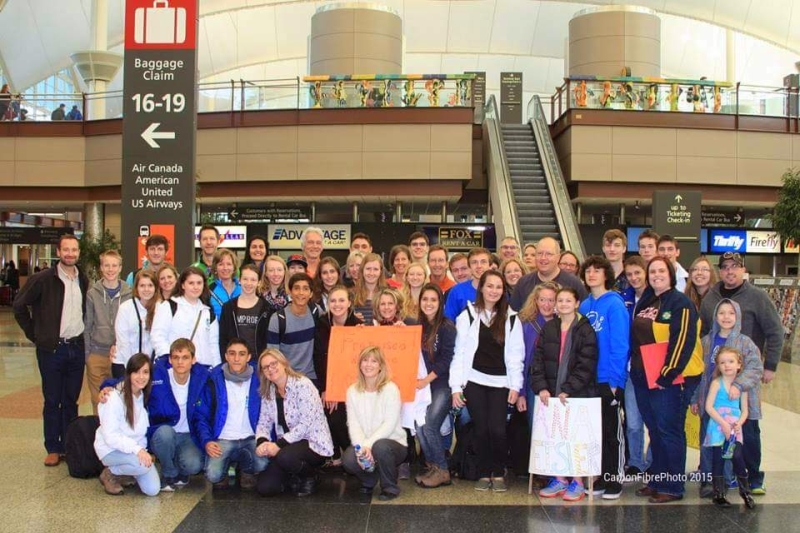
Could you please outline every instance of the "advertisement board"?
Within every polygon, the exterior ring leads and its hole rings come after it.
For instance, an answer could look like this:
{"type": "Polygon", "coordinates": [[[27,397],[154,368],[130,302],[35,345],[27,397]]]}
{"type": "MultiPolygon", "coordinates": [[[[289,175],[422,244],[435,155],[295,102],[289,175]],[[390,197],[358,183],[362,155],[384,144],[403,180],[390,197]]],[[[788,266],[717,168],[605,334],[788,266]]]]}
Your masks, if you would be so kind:
{"type": "Polygon", "coordinates": [[[746,253],[747,232],[743,230],[737,230],[711,229],[709,237],[709,252],[713,254],[721,254],[727,252],[735,252],[746,253]]]}
{"type": "MultiPolygon", "coordinates": [[[[240,249],[245,249],[247,241],[247,227],[244,225],[217,225],[216,227],[220,234],[219,248],[240,249]]],[[[199,234],[201,226],[196,225],[194,232],[194,248],[200,249],[199,234]]]]}
{"type": "MultiPolygon", "coordinates": [[[[302,250],[302,245],[300,240],[303,233],[309,225],[301,224],[268,224],[268,246],[269,250],[302,250]]],[[[350,245],[351,235],[351,226],[348,224],[323,224],[314,226],[320,228],[323,233],[323,248],[327,250],[348,250],[350,245]]]]}
{"type": "Polygon", "coordinates": [[[773,231],[753,231],[747,230],[747,238],[746,253],[752,253],[781,254],[781,239],[777,232],[773,231]]]}

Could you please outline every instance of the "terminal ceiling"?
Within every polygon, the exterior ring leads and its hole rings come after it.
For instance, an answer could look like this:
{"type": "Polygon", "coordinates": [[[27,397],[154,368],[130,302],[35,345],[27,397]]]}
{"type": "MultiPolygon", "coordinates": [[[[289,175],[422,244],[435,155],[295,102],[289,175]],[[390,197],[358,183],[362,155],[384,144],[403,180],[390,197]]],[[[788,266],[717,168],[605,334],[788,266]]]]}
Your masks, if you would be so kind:
{"type": "MultiPolygon", "coordinates": [[[[460,72],[467,70],[486,70],[490,90],[496,87],[500,71],[515,70],[524,72],[525,92],[550,94],[563,78],[565,41],[570,18],[578,11],[591,6],[618,3],[609,1],[457,0],[386,0],[379,2],[394,8],[403,19],[405,39],[404,71],[411,73],[460,72]]],[[[753,84],[777,85],[783,75],[793,71],[793,62],[800,58],[800,0],[638,0],[634,3],[657,10],[662,16],[662,76],[725,78],[725,28],[736,30],[737,80],[753,84]]],[[[199,68],[201,81],[273,79],[300,76],[307,74],[307,39],[312,15],[318,7],[329,2],[250,0],[201,0],[199,68]]],[[[70,66],[70,53],[91,48],[91,0],[9,0],[0,14],[0,56],[4,70],[16,90],[22,90],[54,73],[70,66]]],[[[109,0],[108,38],[110,50],[121,51],[124,0],[109,0]]],[[[120,86],[119,77],[111,86],[120,86]]]]}

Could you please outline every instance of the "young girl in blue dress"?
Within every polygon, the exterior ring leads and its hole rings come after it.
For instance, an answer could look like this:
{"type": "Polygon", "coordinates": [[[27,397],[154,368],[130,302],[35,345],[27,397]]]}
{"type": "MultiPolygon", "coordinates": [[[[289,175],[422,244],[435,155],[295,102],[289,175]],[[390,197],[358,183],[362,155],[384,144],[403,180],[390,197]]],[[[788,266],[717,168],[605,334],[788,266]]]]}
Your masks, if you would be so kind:
{"type": "Polygon", "coordinates": [[[731,503],[726,499],[723,474],[724,452],[733,446],[731,459],[738,482],[739,493],[748,509],[753,509],[755,504],[750,492],[747,471],[744,460],[742,446],[742,427],[748,416],[748,392],[743,390],[736,400],[730,399],[730,391],[736,378],[743,366],[743,354],[737,350],[729,347],[722,347],[715,357],[714,379],[710,384],[706,400],[705,409],[710,418],[707,429],[703,446],[712,448],[713,501],[716,506],[729,507],[731,503]]]}

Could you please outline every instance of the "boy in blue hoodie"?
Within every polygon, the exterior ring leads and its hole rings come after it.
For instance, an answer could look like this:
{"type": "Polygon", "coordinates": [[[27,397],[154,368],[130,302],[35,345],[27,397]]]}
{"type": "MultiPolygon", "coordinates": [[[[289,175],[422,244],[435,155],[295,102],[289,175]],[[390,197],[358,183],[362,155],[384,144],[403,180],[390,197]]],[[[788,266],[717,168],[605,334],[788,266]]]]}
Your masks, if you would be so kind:
{"type": "Polygon", "coordinates": [[[625,461],[625,443],[621,417],[621,405],[628,372],[630,325],[630,317],[623,299],[620,294],[612,290],[616,279],[612,265],[605,257],[591,255],[582,265],[580,275],[590,293],[579,307],[579,312],[587,318],[596,332],[598,347],[597,386],[602,403],[602,478],[595,485],[596,494],[601,493],[604,499],[618,499],[621,495],[625,461]]]}

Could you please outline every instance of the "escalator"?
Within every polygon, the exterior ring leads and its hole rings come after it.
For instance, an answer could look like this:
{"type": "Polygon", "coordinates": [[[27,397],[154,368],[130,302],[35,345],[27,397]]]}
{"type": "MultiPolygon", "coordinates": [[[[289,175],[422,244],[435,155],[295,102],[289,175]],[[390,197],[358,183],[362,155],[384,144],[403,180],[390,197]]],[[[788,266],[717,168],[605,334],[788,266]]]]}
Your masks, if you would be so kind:
{"type": "Polygon", "coordinates": [[[498,238],[510,236],[525,244],[535,242],[544,237],[552,237],[560,241],[563,249],[573,251],[582,261],[585,256],[584,247],[546,120],[539,98],[535,95],[529,106],[530,121],[526,124],[501,125],[495,99],[491,95],[486,105],[483,124],[490,202],[498,238]]]}

